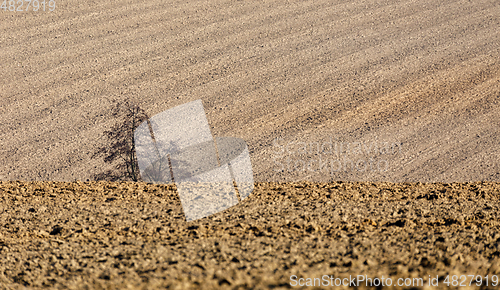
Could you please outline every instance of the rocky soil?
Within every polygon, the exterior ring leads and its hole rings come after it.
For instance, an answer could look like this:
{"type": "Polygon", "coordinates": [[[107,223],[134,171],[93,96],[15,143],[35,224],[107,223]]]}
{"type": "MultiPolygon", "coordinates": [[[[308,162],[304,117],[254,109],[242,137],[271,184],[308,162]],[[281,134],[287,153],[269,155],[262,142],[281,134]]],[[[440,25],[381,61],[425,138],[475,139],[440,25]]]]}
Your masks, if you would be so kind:
{"type": "Polygon", "coordinates": [[[172,289],[251,289],[290,288],[295,282],[289,277],[316,278],[329,274],[339,278],[361,275],[376,278],[391,278],[394,284],[400,278],[422,278],[427,286],[429,275],[440,277],[439,288],[445,288],[445,275],[487,275],[500,274],[500,233],[499,206],[500,184],[487,182],[442,184],[404,183],[366,183],[344,182],[320,183],[257,183],[252,195],[236,206],[212,216],[186,223],[174,185],[155,185],[143,183],[77,182],[12,182],[0,182],[0,289],[56,288],[61,289],[151,289],[168,287],[172,289]]]}

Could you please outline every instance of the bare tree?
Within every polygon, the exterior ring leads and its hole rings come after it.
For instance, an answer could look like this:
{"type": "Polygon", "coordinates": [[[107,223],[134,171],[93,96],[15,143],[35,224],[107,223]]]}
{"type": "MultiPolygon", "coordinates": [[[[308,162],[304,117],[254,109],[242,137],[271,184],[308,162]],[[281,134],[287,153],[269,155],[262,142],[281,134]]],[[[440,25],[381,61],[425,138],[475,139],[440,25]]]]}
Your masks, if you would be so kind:
{"type": "MultiPolygon", "coordinates": [[[[97,149],[91,159],[102,158],[105,163],[114,164],[114,168],[97,174],[92,175],[94,180],[100,180],[119,181],[123,180],[142,181],[157,183],[167,183],[175,181],[172,169],[172,161],[176,166],[176,174],[185,178],[190,177],[191,180],[197,180],[193,175],[193,170],[203,172],[213,168],[204,164],[201,168],[197,161],[198,167],[184,159],[173,158],[169,153],[163,156],[160,153],[160,148],[169,148],[169,152],[174,153],[179,153],[179,149],[176,143],[172,141],[164,142],[158,142],[155,138],[150,119],[144,110],[137,105],[127,100],[123,102],[115,102],[115,106],[111,112],[112,116],[117,119],[117,123],[108,130],[103,132],[103,136],[108,140],[105,145],[97,149]],[[148,126],[155,150],[151,153],[153,162],[148,168],[144,169],[144,178],[141,178],[140,170],[138,164],[135,145],[135,131],[144,121],[148,121],[148,126]]],[[[201,157],[200,152],[206,151],[194,146],[190,149],[186,148],[184,154],[192,157],[196,156],[201,157]]]]}
{"type": "Polygon", "coordinates": [[[103,132],[103,136],[110,142],[101,147],[92,155],[91,159],[100,158],[104,158],[105,163],[115,164],[114,168],[92,176],[96,180],[107,180],[114,181],[125,180],[140,181],[140,174],[136,156],[134,131],[142,122],[149,119],[145,111],[139,106],[127,100],[124,102],[119,102],[115,101],[115,106],[112,111],[112,116],[117,118],[117,123],[108,130],[103,132]]]}

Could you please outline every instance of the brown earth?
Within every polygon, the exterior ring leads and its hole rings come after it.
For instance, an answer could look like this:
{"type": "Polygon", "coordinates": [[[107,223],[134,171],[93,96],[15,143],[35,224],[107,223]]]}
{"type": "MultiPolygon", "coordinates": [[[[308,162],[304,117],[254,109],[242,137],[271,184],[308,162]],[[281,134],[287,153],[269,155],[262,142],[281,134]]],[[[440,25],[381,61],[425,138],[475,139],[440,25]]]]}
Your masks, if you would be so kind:
{"type": "Polygon", "coordinates": [[[256,289],[289,288],[293,274],[300,278],[314,278],[330,275],[337,277],[364,275],[373,278],[391,278],[394,284],[400,278],[422,278],[427,286],[429,276],[439,276],[439,288],[445,288],[445,275],[500,275],[500,225],[499,212],[500,184],[487,182],[442,184],[404,183],[361,183],[343,182],[321,183],[258,183],[252,195],[236,206],[209,217],[187,223],[174,186],[139,183],[80,182],[70,183],[46,182],[0,182],[0,289],[50,288],[69,289],[152,289],[168,287],[175,289],[256,289]]]}
{"type": "Polygon", "coordinates": [[[106,142],[101,135],[116,122],[110,114],[111,101],[130,99],[139,103],[151,115],[194,100],[202,99],[214,136],[243,138],[249,145],[256,181],[330,181],[334,180],[416,182],[500,181],[500,136],[498,128],[500,117],[500,3],[496,0],[404,0],[362,1],[318,0],[300,1],[278,0],[246,1],[227,0],[139,1],[57,1],[55,11],[0,12],[0,180],[51,180],[66,181],[85,180],[111,167],[89,157],[106,142]],[[389,162],[387,172],[344,170],[331,174],[302,172],[295,174],[276,171],[273,141],[281,137],[283,142],[322,142],[331,138],[344,142],[386,142],[402,144],[401,152],[385,156],[366,156],[389,162]]]}
{"type": "Polygon", "coordinates": [[[290,286],[292,274],[299,278],[366,274],[372,277],[414,277],[500,274],[498,195],[500,176],[500,2],[496,0],[404,0],[360,1],[318,0],[296,1],[282,0],[88,1],[56,1],[55,12],[13,12],[0,10],[0,237],[0,289],[42,287],[90,289],[99,288],[223,288],[260,289],[290,286]],[[243,138],[249,146],[256,185],[254,193],[239,205],[202,220],[186,223],[174,185],[150,185],[143,183],[90,183],[26,182],[38,180],[67,181],[86,180],[113,167],[90,156],[107,142],[100,136],[117,121],[109,114],[114,101],[131,100],[140,104],[151,116],[173,107],[201,98],[214,136],[243,138]],[[396,152],[346,152],[343,157],[356,162],[370,160],[387,163],[387,170],[361,170],[352,167],[333,172],[314,172],[277,166],[333,156],[313,151],[314,144],[324,144],[332,139],[343,144],[396,144],[396,152]],[[296,144],[309,144],[309,152],[299,155],[296,144]],[[308,180],[329,183],[266,183],[272,181],[294,182],[308,180]],[[448,182],[444,183],[390,183],[386,182],[448,182]],[[291,144],[294,152],[280,150],[291,144]]]}

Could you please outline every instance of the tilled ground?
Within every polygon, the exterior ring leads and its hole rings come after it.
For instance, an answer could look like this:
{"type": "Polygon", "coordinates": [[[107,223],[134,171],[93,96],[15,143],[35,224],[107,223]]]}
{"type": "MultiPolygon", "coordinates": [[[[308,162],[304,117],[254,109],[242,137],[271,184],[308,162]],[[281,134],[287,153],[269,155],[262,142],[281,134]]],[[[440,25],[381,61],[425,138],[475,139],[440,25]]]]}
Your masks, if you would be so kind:
{"type": "Polygon", "coordinates": [[[221,288],[248,289],[290,288],[300,278],[321,278],[325,275],[344,277],[363,275],[373,278],[391,278],[393,284],[400,278],[422,278],[427,286],[429,276],[440,276],[439,287],[445,288],[445,275],[489,275],[489,286],[493,274],[500,274],[500,236],[499,203],[500,183],[455,183],[451,184],[393,183],[258,183],[252,195],[235,207],[206,218],[187,223],[174,186],[139,183],[80,182],[68,183],[46,182],[0,182],[0,289],[49,288],[90,289],[148,289],[169,287],[176,289],[217,289],[221,288]]]}
{"type": "Polygon", "coordinates": [[[57,3],[55,11],[33,11],[32,7],[23,12],[2,10],[0,16],[0,180],[94,180],[93,176],[116,167],[92,157],[99,148],[109,148],[111,141],[101,136],[119,121],[112,113],[115,102],[136,102],[152,117],[169,109],[201,99],[213,136],[242,138],[248,144],[255,181],[262,182],[320,181],[343,180],[359,181],[428,182],[500,181],[500,113],[500,0],[372,0],[354,1],[332,0],[271,0],[249,1],[221,0],[155,0],[141,1],[119,0],[49,0],[57,3]],[[329,158],[334,163],[334,154],[320,154],[311,146],[333,142],[363,145],[362,154],[341,154],[358,166],[323,172],[317,162],[313,166],[316,171],[282,168],[290,159],[297,163],[329,158]],[[393,155],[372,149],[388,143],[398,147],[393,155]],[[310,144],[311,157],[298,152],[298,143],[310,144]],[[361,169],[373,157],[377,170],[361,169]],[[379,170],[380,161],[387,165],[387,170],[379,170]]]}

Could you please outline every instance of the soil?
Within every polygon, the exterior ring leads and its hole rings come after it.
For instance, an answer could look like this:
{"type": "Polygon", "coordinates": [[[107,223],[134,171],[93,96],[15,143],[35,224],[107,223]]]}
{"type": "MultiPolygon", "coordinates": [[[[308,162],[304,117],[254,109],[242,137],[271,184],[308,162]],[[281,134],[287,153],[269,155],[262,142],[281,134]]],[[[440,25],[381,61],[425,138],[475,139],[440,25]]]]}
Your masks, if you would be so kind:
{"type": "MultiPolygon", "coordinates": [[[[431,278],[439,277],[438,288],[446,288],[446,275],[479,275],[500,275],[500,227],[499,212],[500,184],[487,182],[441,184],[337,182],[327,183],[257,183],[254,192],[238,205],[203,219],[186,223],[175,186],[127,182],[118,183],[104,182],[0,182],[0,289],[52,288],[65,289],[153,289],[169,287],[175,289],[252,289],[289,288],[300,278],[320,278],[327,275],[337,278],[361,275],[373,278],[390,278],[394,284],[398,278],[422,278],[426,286],[431,278]]],[[[360,288],[367,288],[361,281],[360,288]]]]}
{"type": "Polygon", "coordinates": [[[188,289],[251,289],[290,288],[298,279],[365,275],[369,278],[422,278],[427,285],[431,277],[439,276],[439,288],[445,288],[446,275],[474,275],[483,277],[500,274],[499,192],[500,172],[500,2],[496,0],[376,0],[354,1],[326,0],[242,0],[56,1],[55,11],[0,11],[0,289],[50,288],[69,289],[188,289]],[[238,205],[206,218],[186,223],[174,185],[154,185],[145,183],[93,181],[93,176],[116,167],[92,155],[110,142],[101,136],[118,122],[111,112],[116,102],[130,101],[139,105],[151,116],[194,100],[201,100],[214,137],[241,137],[248,145],[256,187],[252,195],[238,205]],[[362,152],[342,152],[342,162],[351,166],[329,171],[312,171],[299,165],[321,158],[335,162],[332,155],[312,150],[331,141],[346,145],[361,144],[362,152]],[[309,149],[299,153],[300,143],[309,149]]]}
{"type": "MultiPolygon", "coordinates": [[[[336,181],[449,182],[500,181],[500,136],[498,128],[500,121],[500,9],[498,0],[418,0],[370,0],[364,1],[316,0],[300,1],[278,0],[244,1],[216,0],[131,1],[127,0],[57,1],[55,11],[0,12],[0,160],[0,180],[84,181],[115,166],[91,157],[98,148],[109,143],[101,134],[117,122],[110,112],[114,102],[129,100],[138,104],[151,116],[182,104],[201,99],[214,137],[241,137],[249,146],[256,182],[336,181]],[[357,162],[371,159],[388,164],[387,171],[346,169],[332,174],[320,173],[278,171],[273,158],[278,148],[272,143],[279,137],[281,145],[293,142],[324,142],[328,141],[401,144],[397,154],[367,154],[363,157],[347,156],[357,162]]],[[[307,158],[293,153],[292,160],[298,162],[307,158]]]]}

